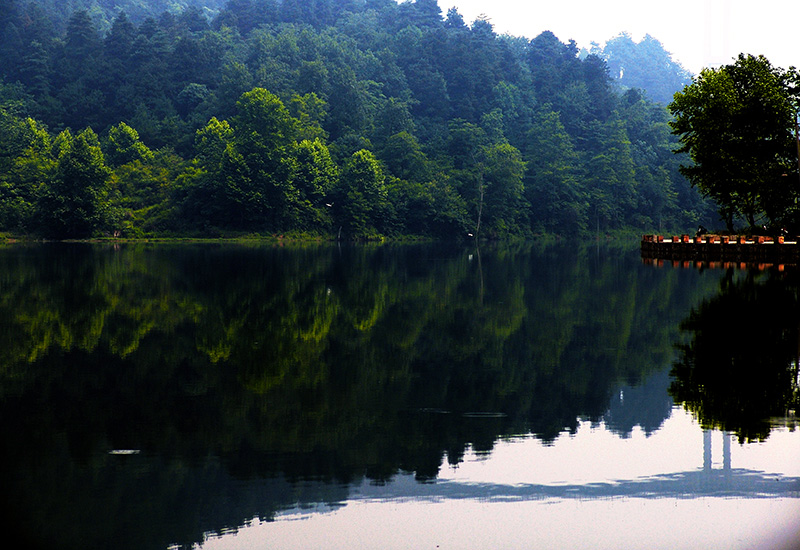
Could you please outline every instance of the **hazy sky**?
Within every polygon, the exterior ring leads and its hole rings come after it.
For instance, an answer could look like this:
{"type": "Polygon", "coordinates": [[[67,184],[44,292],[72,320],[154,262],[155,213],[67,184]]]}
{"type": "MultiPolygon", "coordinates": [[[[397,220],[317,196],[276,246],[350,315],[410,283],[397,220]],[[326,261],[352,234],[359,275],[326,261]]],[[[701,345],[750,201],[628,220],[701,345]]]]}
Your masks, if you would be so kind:
{"type": "Polygon", "coordinates": [[[574,39],[580,47],[588,47],[592,40],[601,44],[625,30],[638,42],[646,33],[654,37],[687,69],[697,74],[702,67],[728,63],[740,53],[763,54],[776,66],[784,68],[791,66],[800,67],[800,0],[671,0],[667,2],[651,2],[641,0],[438,0],[443,13],[455,6],[468,24],[481,14],[486,14],[494,25],[496,32],[531,38],[548,29],[564,42],[574,39]]]}

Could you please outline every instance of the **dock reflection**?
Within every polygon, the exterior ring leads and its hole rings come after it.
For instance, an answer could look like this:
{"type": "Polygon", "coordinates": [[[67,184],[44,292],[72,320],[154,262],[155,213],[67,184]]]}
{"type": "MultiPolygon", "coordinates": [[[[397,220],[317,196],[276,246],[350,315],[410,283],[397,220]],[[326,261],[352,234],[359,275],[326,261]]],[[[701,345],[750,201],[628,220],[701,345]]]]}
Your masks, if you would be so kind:
{"type": "Polygon", "coordinates": [[[749,261],[724,261],[672,259],[654,258],[642,257],[642,264],[659,268],[668,267],[687,269],[697,269],[701,270],[705,269],[720,270],[747,270],[766,271],[775,270],[779,272],[783,272],[789,270],[797,269],[798,265],[794,263],[753,262],[749,261]]]}

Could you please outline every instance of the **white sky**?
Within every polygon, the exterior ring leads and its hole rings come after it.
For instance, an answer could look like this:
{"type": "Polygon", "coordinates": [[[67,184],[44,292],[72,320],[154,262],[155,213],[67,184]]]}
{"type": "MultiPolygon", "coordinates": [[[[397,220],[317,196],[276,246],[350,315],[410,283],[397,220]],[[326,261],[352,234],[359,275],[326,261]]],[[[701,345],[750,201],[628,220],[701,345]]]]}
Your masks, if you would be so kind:
{"type": "Polygon", "coordinates": [[[791,66],[800,67],[800,0],[674,0],[655,2],[638,0],[437,0],[444,14],[454,6],[470,25],[479,14],[486,14],[493,24],[496,32],[532,38],[549,29],[563,42],[574,39],[580,47],[588,47],[592,41],[600,44],[624,31],[628,31],[637,42],[647,33],[659,40],[672,57],[693,73],[698,73],[701,68],[729,63],[740,53],[765,55],[774,66],[785,68],[791,66]]]}

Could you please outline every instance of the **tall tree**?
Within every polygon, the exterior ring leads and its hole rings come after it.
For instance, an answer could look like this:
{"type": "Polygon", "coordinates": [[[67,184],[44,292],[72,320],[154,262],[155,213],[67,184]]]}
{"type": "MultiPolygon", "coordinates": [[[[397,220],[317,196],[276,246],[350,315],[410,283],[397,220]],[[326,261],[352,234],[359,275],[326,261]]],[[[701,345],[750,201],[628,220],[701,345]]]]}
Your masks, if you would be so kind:
{"type": "Polygon", "coordinates": [[[298,192],[298,199],[296,204],[295,223],[303,229],[321,230],[330,228],[331,220],[330,210],[333,205],[327,201],[336,184],[339,174],[338,168],[332,159],[328,148],[321,139],[316,138],[312,140],[303,140],[297,144],[294,154],[297,165],[297,170],[294,180],[294,185],[298,192]]]}
{"type": "Polygon", "coordinates": [[[291,227],[301,198],[294,181],[297,169],[296,143],[301,127],[297,119],[293,118],[279,98],[263,88],[255,88],[243,95],[237,103],[237,113],[231,125],[213,118],[206,127],[198,132],[196,144],[205,173],[198,183],[194,194],[205,206],[200,215],[206,222],[219,227],[256,230],[276,230],[291,227]]]}
{"type": "Polygon", "coordinates": [[[483,153],[485,170],[483,176],[485,191],[483,214],[487,232],[493,236],[520,235],[524,222],[523,218],[526,211],[523,194],[523,178],[525,171],[525,164],[519,151],[510,144],[501,142],[488,147],[483,153]]]}
{"type": "Polygon", "coordinates": [[[89,128],[74,136],[67,130],[61,133],[56,140],[55,146],[59,152],[54,176],[45,186],[38,205],[41,228],[45,236],[57,238],[83,238],[91,236],[96,232],[109,229],[112,221],[112,214],[109,210],[107,198],[109,188],[108,184],[111,171],[105,164],[97,135],[89,128]]]}
{"type": "Polygon", "coordinates": [[[579,232],[587,227],[586,219],[588,206],[588,198],[576,173],[577,157],[572,142],[560,120],[560,115],[546,105],[536,115],[533,126],[526,139],[525,159],[528,164],[525,180],[525,189],[526,197],[531,207],[530,214],[532,227],[538,231],[569,232],[579,232]]]}
{"type": "Polygon", "coordinates": [[[606,123],[592,121],[587,130],[587,149],[584,153],[583,177],[594,208],[589,214],[597,224],[602,223],[613,228],[621,228],[635,210],[638,200],[633,159],[631,155],[631,144],[624,124],[620,118],[614,118],[606,123]]]}
{"type": "Polygon", "coordinates": [[[35,211],[35,204],[42,185],[51,177],[54,165],[50,152],[51,142],[48,134],[41,124],[30,118],[24,119],[14,116],[0,109],[0,166],[0,229],[26,232],[31,230],[35,211]]]}
{"type": "Polygon", "coordinates": [[[335,194],[337,218],[348,233],[353,236],[368,236],[380,231],[386,219],[388,205],[384,174],[379,162],[371,152],[363,149],[354,153],[343,166],[340,181],[335,194]]]}
{"type": "Polygon", "coordinates": [[[761,222],[780,223],[797,220],[796,202],[800,195],[800,187],[794,175],[798,163],[795,138],[792,134],[800,101],[800,78],[796,70],[785,70],[773,67],[765,57],[741,54],[734,63],[715,69],[705,69],[693,83],[677,94],[669,107],[674,117],[671,128],[681,139],[677,152],[688,152],[693,164],[681,167],[681,172],[703,193],[716,201],[729,230],[733,230],[734,220],[741,215],[752,228],[761,222]]]}

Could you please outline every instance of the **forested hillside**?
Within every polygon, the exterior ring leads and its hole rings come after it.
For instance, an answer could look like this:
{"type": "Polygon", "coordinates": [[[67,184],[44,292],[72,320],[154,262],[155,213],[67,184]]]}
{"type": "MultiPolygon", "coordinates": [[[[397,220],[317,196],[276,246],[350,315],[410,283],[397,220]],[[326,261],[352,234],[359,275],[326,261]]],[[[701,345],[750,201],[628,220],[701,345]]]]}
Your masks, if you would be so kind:
{"type": "Polygon", "coordinates": [[[645,90],[650,98],[665,105],[671,102],[674,94],[692,82],[692,75],[672,58],[657,39],[648,34],[637,43],[628,33],[623,33],[608,40],[602,48],[598,45],[593,45],[591,52],[606,60],[611,74],[622,88],[637,88],[645,90]]]}
{"type": "Polygon", "coordinates": [[[346,237],[421,235],[443,238],[491,238],[634,228],[641,231],[694,227],[714,211],[681,176],[667,110],[636,87],[624,87],[608,72],[614,56],[581,53],[574,42],[564,43],[547,31],[531,40],[496,34],[489,18],[467,23],[453,8],[444,15],[435,0],[264,0],[110,1],[0,0],[0,231],[55,237],[178,235],[299,232],[346,237]]]}

